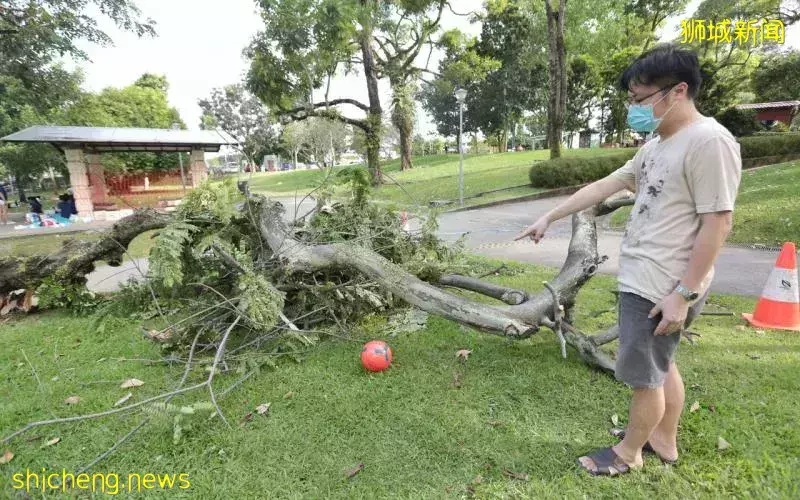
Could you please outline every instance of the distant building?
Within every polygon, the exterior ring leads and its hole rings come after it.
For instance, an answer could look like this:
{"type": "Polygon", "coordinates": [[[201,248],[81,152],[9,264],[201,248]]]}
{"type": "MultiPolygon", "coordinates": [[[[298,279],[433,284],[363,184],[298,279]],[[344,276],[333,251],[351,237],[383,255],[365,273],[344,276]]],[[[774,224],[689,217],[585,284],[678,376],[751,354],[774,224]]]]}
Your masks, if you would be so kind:
{"type": "Polygon", "coordinates": [[[779,121],[789,125],[797,114],[800,105],[800,101],[795,100],[793,101],[783,101],[760,103],[755,103],[741,104],[734,106],[739,110],[755,110],[756,114],[755,118],[763,123],[767,126],[771,126],[775,121],[779,121]]]}

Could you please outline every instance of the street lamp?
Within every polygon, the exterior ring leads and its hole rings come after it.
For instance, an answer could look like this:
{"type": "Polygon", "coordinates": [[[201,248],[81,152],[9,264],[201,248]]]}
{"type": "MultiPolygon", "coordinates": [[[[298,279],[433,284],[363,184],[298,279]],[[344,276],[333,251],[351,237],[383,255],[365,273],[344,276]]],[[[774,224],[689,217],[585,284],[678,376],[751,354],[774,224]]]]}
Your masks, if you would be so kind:
{"type": "MultiPolygon", "coordinates": [[[[185,195],[186,188],[186,184],[183,164],[182,161],[182,153],[178,150],[178,155],[181,175],[183,191],[185,195]]],[[[180,130],[180,123],[172,123],[171,130],[180,130]]]]}
{"type": "Polygon", "coordinates": [[[459,205],[463,207],[463,112],[464,102],[468,92],[462,88],[458,88],[454,94],[459,106],[459,135],[458,142],[460,159],[459,160],[459,205]]]}

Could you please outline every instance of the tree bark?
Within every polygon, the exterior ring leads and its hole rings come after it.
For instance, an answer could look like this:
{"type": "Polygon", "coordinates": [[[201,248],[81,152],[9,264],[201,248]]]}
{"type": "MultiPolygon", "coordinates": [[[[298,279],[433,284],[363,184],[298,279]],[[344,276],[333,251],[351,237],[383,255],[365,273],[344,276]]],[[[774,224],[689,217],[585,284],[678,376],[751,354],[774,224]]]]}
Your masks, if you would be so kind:
{"type": "Polygon", "coordinates": [[[412,137],[413,129],[412,120],[404,114],[408,111],[404,109],[399,109],[396,107],[393,116],[393,121],[399,132],[401,161],[401,171],[409,170],[413,168],[412,157],[412,137]]]}
{"type": "Polygon", "coordinates": [[[561,143],[566,105],[566,55],[564,39],[564,20],[566,0],[544,0],[548,26],[548,63],[549,85],[548,114],[548,140],[550,144],[550,159],[561,157],[561,143]],[[558,1],[557,11],[552,7],[558,1]]]}
{"type": "MultiPolygon", "coordinates": [[[[553,293],[547,290],[540,292],[521,304],[512,306],[493,306],[471,301],[458,295],[451,294],[423,281],[372,251],[351,243],[336,243],[311,246],[294,239],[282,218],[283,207],[278,203],[257,197],[260,235],[288,272],[309,272],[331,268],[355,269],[367,277],[377,282],[394,295],[423,310],[478,329],[513,339],[524,339],[536,333],[541,325],[548,326],[563,323],[553,317],[553,293]]],[[[573,216],[573,233],[566,262],[551,284],[559,305],[567,309],[572,308],[579,289],[596,271],[599,264],[606,259],[598,256],[594,217],[602,211],[598,205],[573,216]]],[[[594,344],[589,337],[571,326],[564,334],[565,341],[577,350],[582,358],[591,365],[607,371],[613,371],[614,361],[594,344]]],[[[455,280],[450,277],[448,283],[477,291],[501,288],[487,283],[478,287],[474,278],[455,280]]]]}
{"type": "Polygon", "coordinates": [[[119,266],[130,242],[138,235],[149,230],[163,228],[171,217],[151,209],[143,209],[118,221],[101,240],[89,243],[79,239],[65,240],[62,252],[46,256],[37,255],[28,257],[7,257],[0,260],[0,294],[4,295],[19,289],[35,290],[44,279],[51,277],[61,282],[85,284],[85,276],[95,270],[94,261],[105,260],[112,266],[119,266]]]}
{"type": "MultiPolygon", "coordinates": [[[[378,85],[377,68],[372,45],[373,41],[373,27],[368,24],[362,27],[364,31],[360,42],[364,72],[366,79],[369,103],[369,110],[367,114],[368,130],[365,130],[368,168],[372,177],[373,184],[380,185],[382,181],[380,166],[380,155],[382,115],[378,85]]],[[[362,0],[362,4],[365,1],[370,2],[370,0],[362,0]]],[[[372,23],[370,19],[367,23],[372,23]]]]}

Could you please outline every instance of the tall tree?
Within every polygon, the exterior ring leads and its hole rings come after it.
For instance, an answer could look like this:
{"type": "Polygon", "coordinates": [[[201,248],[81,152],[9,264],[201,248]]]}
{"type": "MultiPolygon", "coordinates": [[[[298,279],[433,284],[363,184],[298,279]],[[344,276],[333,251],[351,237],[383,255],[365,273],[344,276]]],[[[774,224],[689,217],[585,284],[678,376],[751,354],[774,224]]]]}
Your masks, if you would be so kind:
{"type": "Polygon", "coordinates": [[[566,48],[564,38],[564,28],[566,0],[544,0],[547,18],[548,34],[548,73],[549,77],[548,120],[548,140],[550,147],[550,159],[561,157],[561,145],[564,117],[566,110],[567,79],[566,70],[566,48]]]}
{"type": "Polygon", "coordinates": [[[362,130],[366,136],[368,165],[374,180],[380,182],[379,149],[380,145],[382,110],[378,89],[378,75],[373,44],[373,34],[376,28],[376,12],[381,6],[380,0],[362,0],[350,2],[332,2],[325,0],[259,0],[264,27],[245,52],[251,63],[247,78],[248,88],[264,102],[287,120],[301,121],[316,116],[339,121],[362,130]],[[328,94],[332,77],[341,69],[352,70],[355,64],[360,65],[366,82],[368,103],[348,98],[330,99],[328,94]],[[348,117],[340,110],[341,106],[348,106],[367,116],[361,118],[348,117]],[[327,83],[324,100],[314,102],[313,95],[314,89],[320,89],[327,83]]]}
{"type": "MultiPolygon", "coordinates": [[[[109,87],[98,93],[85,93],[66,109],[54,115],[52,119],[56,124],[78,126],[134,127],[170,129],[175,122],[183,129],[185,125],[176,108],[170,106],[167,97],[168,83],[163,76],[145,74],[133,84],[122,88],[109,87]]],[[[103,163],[106,170],[137,171],[146,171],[177,168],[178,164],[177,155],[169,153],[109,153],[103,155],[103,163]]]]}
{"type": "MultiPolygon", "coordinates": [[[[140,37],[154,35],[154,21],[142,18],[141,13],[131,0],[5,0],[0,5],[0,137],[27,126],[55,121],[53,117],[79,98],[82,73],[66,71],[57,61],[64,56],[79,60],[85,59],[86,55],[79,47],[79,41],[108,46],[112,40],[98,25],[99,16],[88,13],[93,7],[122,30],[132,32],[140,37]]],[[[35,177],[50,166],[64,166],[59,154],[48,145],[5,145],[2,149],[3,160],[11,173],[21,182],[35,177]]]]}
{"type": "Polygon", "coordinates": [[[800,51],[793,50],[782,52],[777,52],[762,59],[752,75],[752,88],[756,95],[757,100],[761,102],[795,100],[800,99],[800,87],[797,83],[800,79],[800,51]]]}
{"type": "Polygon", "coordinates": [[[297,169],[298,157],[307,143],[308,127],[308,123],[304,121],[286,123],[282,129],[280,139],[283,148],[292,156],[293,168],[297,169]]]}
{"type": "Polygon", "coordinates": [[[408,0],[397,2],[386,2],[384,8],[379,32],[373,33],[377,44],[376,59],[379,75],[388,77],[393,94],[392,103],[392,123],[398,131],[401,160],[401,170],[412,169],[412,141],[415,110],[414,97],[417,91],[417,81],[421,73],[428,71],[427,65],[430,60],[434,45],[431,41],[432,35],[438,30],[444,7],[449,3],[444,0],[408,0]],[[425,67],[416,67],[416,61],[426,43],[430,46],[425,67]]]}
{"type": "Polygon", "coordinates": [[[411,110],[406,96],[413,92],[413,81],[423,69],[415,66],[417,57],[438,26],[446,0],[364,0],[341,2],[326,0],[259,0],[265,27],[246,51],[251,63],[247,85],[263,101],[290,120],[304,120],[314,116],[337,120],[361,130],[366,138],[367,163],[375,183],[380,183],[380,149],[383,111],[378,88],[379,79],[386,76],[397,93],[394,113],[405,137],[410,141],[413,118],[408,119],[411,110]],[[329,98],[330,80],[340,71],[352,71],[357,65],[364,76],[368,99],[366,103],[353,98],[329,98]],[[366,116],[360,119],[343,113],[342,106],[347,106],[366,116]],[[314,101],[313,91],[324,89],[324,99],[314,101]]]}
{"type": "MultiPolygon", "coordinates": [[[[478,42],[476,38],[467,36],[458,30],[451,30],[444,33],[438,42],[438,46],[444,51],[444,55],[438,66],[438,72],[434,80],[423,80],[423,87],[420,95],[423,107],[431,114],[440,134],[446,137],[457,137],[459,129],[459,108],[454,93],[456,89],[462,88],[468,91],[463,129],[465,133],[479,131],[478,123],[487,123],[487,120],[482,121],[477,120],[486,109],[484,103],[489,101],[490,94],[486,93],[480,84],[501,66],[500,62],[488,56],[483,56],[478,53],[478,42]]],[[[489,135],[492,131],[484,129],[484,134],[489,135]]]]}
{"type": "Polygon", "coordinates": [[[209,98],[199,100],[198,104],[203,111],[201,118],[201,129],[214,129],[219,128],[236,139],[249,162],[260,163],[264,156],[274,152],[278,145],[277,133],[264,104],[241,84],[235,84],[213,89],[209,98]]]}
{"type": "Polygon", "coordinates": [[[566,105],[565,131],[571,132],[580,132],[588,129],[593,110],[601,88],[601,80],[594,61],[588,55],[579,55],[570,58],[568,69],[567,98],[566,105]]]}

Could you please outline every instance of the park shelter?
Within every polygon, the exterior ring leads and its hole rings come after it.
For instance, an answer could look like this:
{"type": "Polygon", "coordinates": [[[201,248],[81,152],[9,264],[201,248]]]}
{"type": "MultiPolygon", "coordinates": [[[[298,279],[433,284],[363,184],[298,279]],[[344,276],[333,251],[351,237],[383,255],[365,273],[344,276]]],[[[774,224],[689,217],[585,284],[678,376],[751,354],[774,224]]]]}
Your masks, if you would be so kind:
{"type": "Polygon", "coordinates": [[[224,144],[235,144],[234,140],[216,131],[204,130],[197,131],[166,129],[67,126],[33,126],[0,139],[0,141],[15,143],[49,143],[64,153],[78,212],[82,216],[93,217],[95,208],[106,204],[106,193],[105,176],[100,153],[111,152],[190,152],[190,171],[192,187],[196,187],[209,176],[204,152],[217,152],[224,144]]]}
{"type": "Polygon", "coordinates": [[[800,101],[794,100],[792,101],[783,101],[760,103],[756,103],[740,104],[735,107],[739,110],[752,110],[756,111],[755,119],[770,125],[776,121],[784,122],[788,127],[796,115],[800,106],[800,101]]]}

